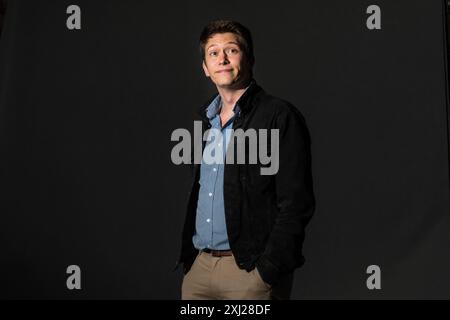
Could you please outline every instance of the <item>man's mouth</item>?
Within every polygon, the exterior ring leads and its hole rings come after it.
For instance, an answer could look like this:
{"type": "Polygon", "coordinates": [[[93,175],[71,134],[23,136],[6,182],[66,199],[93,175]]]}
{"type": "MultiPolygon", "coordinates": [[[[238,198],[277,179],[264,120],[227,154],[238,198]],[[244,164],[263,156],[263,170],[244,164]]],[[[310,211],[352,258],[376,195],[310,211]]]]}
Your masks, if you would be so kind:
{"type": "Polygon", "coordinates": [[[221,73],[228,72],[232,71],[232,69],[223,69],[225,70],[220,70],[215,73],[221,73]]]}

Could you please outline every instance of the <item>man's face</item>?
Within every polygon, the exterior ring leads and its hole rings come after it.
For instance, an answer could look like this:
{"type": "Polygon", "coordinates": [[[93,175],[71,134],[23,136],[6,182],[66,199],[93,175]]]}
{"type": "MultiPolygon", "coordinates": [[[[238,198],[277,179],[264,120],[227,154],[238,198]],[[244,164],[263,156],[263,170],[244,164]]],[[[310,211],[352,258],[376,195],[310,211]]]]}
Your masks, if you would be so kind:
{"type": "Polygon", "coordinates": [[[207,42],[205,46],[205,55],[203,63],[203,69],[207,77],[210,77],[214,84],[219,87],[227,88],[231,88],[249,79],[251,66],[245,61],[245,55],[238,45],[237,36],[232,33],[219,33],[213,35],[207,42]]]}

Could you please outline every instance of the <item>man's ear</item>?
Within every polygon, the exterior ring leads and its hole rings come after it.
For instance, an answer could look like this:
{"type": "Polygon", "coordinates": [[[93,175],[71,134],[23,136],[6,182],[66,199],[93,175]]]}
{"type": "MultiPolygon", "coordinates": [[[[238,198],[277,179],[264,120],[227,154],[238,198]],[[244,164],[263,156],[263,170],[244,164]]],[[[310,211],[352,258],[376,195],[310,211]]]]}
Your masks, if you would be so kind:
{"type": "Polygon", "coordinates": [[[206,77],[210,77],[210,75],[205,63],[205,62],[203,59],[202,66],[206,77]]]}

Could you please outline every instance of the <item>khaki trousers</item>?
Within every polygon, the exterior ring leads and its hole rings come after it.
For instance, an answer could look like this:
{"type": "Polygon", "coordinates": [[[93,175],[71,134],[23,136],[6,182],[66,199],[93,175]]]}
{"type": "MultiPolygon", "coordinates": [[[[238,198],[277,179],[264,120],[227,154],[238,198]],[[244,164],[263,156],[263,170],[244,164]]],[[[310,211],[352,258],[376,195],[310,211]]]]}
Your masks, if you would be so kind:
{"type": "Polygon", "coordinates": [[[212,299],[223,300],[242,300],[246,299],[255,300],[266,300],[271,299],[271,287],[263,281],[259,273],[256,268],[249,272],[238,267],[233,256],[215,257],[208,253],[200,251],[188,273],[184,276],[182,286],[182,300],[208,300],[212,299]]]}

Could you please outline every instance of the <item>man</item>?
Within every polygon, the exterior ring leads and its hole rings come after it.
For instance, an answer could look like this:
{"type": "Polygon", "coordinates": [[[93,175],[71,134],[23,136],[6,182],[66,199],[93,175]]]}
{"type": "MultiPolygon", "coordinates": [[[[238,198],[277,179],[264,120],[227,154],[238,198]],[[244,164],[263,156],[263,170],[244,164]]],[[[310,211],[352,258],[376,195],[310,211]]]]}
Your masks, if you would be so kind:
{"type": "MultiPolygon", "coordinates": [[[[258,160],[257,164],[235,162],[213,163],[205,160],[205,151],[200,165],[194,164],[192,188],[189,197],[183,234],[181,254],[178,263],[184,263],[184,277],[182,287],[182,299],[289,299],[291,290],[294,270],[304,263],[302,248],[305,227],[313,214],[315,206],[312,183],[309,136],[303,117],[297,109],[287,102],[269,95],[253,79],[252,69],[254,62],[252,38],[248,29],[236,22],[220,20],[209,23],[202,32],[200,42],[204,73],[216,86],[218,93],[200,109],[204,132],[214,129],[224,134],[208,140],[203,145],[203,150],[214,147],[215,151],[222,150],[228,155],[234,147],[232,130],[278,130],[278,140],[269,142],[278,146],[278,167],[275,174],[263,175],[261,169],[267,165],[258,160]]],[[[247,147],[245,155],[249,156],[247,147]]]]}

